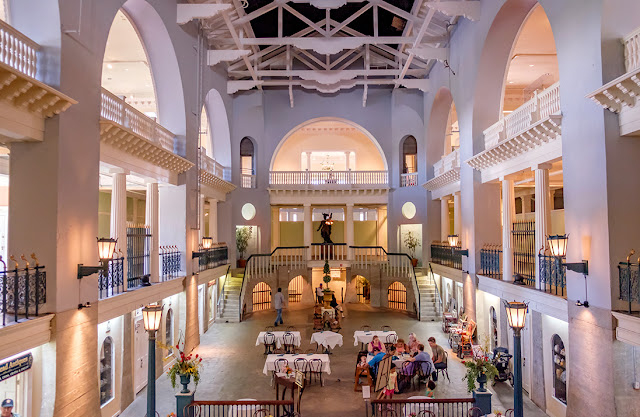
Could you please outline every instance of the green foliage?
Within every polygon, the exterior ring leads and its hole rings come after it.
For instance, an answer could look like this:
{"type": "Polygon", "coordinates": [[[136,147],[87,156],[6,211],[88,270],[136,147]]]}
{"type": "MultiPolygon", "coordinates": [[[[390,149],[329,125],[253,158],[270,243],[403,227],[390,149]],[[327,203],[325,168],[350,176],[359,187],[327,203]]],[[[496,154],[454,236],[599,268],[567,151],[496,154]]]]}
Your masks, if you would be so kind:
{"type": "Polygon", "coordinates": [[[163,348],[172,351],[171,356],[175,358],[175,362],[167,373],[170,379],[173,388],[176,389],[177,377],[183,375],[190,375],[197,386],[200,380],[200,369],[202,365],[202,359],[197,353],[194,357],[193,354],[185,354],[184,350],[184,343],[181,339],[175,346],[168,346],[158,341],[157,344],[163,348]]]}
{"type": "Polygon", "coordinates": [[[240,255],[240,259],[244,259],[244,254],[247,249],[249,241],[252,235],[252,228],[248,226],[244,226],[236,228],[236,248],[240,255]]]}
{"type": "Polygon", "coordinates": [[[330,271],[330,267],[327,259],[325,262],[323,269],[324,276],[323,277],[323,281],[327,284],[327,288],[328,290],[328,285],[331,280],[330,271]]]}
{"type": "Polygon", "coordinates": [[[420,246],[421,245],[419,240],[412,231],[408,231],[404,234],[403,238],[404,244],[407,248],[409,251],[409,255],[413,258],[415,258],[415,254],[416,248],[420,246]]]}
{"type": "Polygon", "coordinates": [[[492,381],[498,375],[498,371],[489,358],[486,352],[489,352],[488,345],[489,338],[485,335],[484,339],[483,352],[481,356],[475,356],[472,359],[462,362],[466,368],[466,373],[463,379],[466,379],[468,392],[472,392],[476,387],[476,380],[481,374],[485,374],[487,377],[487,382],[492,381]]]}

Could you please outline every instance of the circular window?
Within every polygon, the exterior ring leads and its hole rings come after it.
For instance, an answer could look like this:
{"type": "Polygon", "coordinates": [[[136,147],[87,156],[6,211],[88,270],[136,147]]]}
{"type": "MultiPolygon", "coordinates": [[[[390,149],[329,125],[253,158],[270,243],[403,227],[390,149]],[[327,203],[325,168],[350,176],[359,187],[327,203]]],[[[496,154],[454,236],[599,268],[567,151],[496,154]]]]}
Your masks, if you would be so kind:
{"type": "Polygon", "coordinates": [[[241,210],[242,215],[245,220],[251,220],[255,217],[256,213],[256,210],[254,205],[250,203],[245,203],[247,204],[244,204],[241,210]]]}
{"type": "Polygon", "coordinates": [[[415,216],[416,212],[416,206],[411,202],[406,202],[402,207],[402,213],[406,219],[411,219],[415,216]]]}

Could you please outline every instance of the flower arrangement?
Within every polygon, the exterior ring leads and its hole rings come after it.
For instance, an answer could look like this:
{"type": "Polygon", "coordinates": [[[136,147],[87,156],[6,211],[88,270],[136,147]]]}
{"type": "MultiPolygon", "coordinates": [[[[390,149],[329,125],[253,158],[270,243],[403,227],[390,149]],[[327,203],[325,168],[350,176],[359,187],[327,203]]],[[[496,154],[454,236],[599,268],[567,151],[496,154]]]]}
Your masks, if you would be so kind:
{"type": "Polygon", "coordinates": [[[502,417],[504,415],[502,411],[497,409],[493,411],[493,413],[495,416],[496,417],[502,417]]]}
{"type": "Polygon", "coordinates": [[[200,379],[200,369],[202,365],[202,358],[197,354],[194,355],[190,353],[186,354],[184,351],[184,342],[180,339],[175,346],[175,351],[173,347],[158,343],[162,348],[173,350],[171,354],[176,360],[172,367],[171,367],[167,373],[169,377],[173,388],[175,389],[177,376],[182,375],[188,375],[193,377],[193,381],[197,387],[200,379]]]}
{"type": "Polygon", "coordinates": [[[286,366],[284,370],[287,376],[289,376],[293,373],[293,369],[288,366],[286,366]]]}
{"type": "Polygon", "coordinates": [[[467,380],[467,386],[468,392],[472,392],[476,387],[476,381],[481,375],[486,375],[487,381],[492,380],[497,376],[498,371],[489,358],[486,352],[488,352],[488,337],[485,337],[485,344],[483,347],[481,355],[475,355],[472,359],[462,362],[466,368],[466,375],[462,378],[467,380]]]}
{"type": "Polygon", "coordinates": [[[168,414],[167,417],[177,417],[175,413],[172,412],[168,414]]]}

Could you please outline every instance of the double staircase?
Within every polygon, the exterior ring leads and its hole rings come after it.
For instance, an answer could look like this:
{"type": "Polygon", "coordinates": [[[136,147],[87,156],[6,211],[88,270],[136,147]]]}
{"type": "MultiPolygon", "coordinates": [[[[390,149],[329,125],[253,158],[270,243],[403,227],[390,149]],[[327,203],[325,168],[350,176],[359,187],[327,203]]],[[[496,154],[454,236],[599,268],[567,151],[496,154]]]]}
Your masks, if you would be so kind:
{"type": "Polygon", "coordinates": [[[432,274],[426,274],[421,270],[416,270],[416,277],[420,301],[420,321],[438,321],[441,317],[441,312],[442,308],[436,284],[432,277],[432,274]]]}
{"type": "Polygon", "coordinates": [[[239,306],[241,289],[243,280],[243,274],[242,270],[232,270],[226,279],[221,296],[218,301],[218,313],[216,318],[216,322],[228,323],[233,322],[239,322],[240,314],[240,310],[239,306]]]}

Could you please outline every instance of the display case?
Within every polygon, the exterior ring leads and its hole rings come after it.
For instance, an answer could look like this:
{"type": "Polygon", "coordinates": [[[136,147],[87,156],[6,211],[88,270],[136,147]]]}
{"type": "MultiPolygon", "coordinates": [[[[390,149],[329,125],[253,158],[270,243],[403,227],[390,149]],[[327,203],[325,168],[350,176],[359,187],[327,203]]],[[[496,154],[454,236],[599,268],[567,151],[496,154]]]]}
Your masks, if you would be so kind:
{"type": "Polygon", "coordinates": [[[557,334],[552,337],[553,366],[554,395],[557,399],[565,404],[567,403],[566,395],[567,391],[566,387],[567,373],[566,351],[562,340],[557,334]]]}

